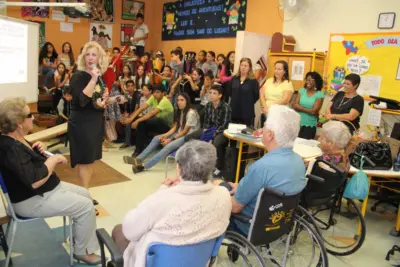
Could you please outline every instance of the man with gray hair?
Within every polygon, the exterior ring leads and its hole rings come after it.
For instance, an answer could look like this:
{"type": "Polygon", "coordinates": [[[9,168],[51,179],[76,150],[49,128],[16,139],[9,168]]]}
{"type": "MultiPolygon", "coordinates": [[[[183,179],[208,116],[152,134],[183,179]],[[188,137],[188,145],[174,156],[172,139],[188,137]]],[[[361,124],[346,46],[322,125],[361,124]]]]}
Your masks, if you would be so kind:
{"type": "MultiPolygon", "coordinates": [[[[270,187],[289,195],[295,194],[303,190],[306,184],[305,171],[305,167],[301,156],[297,154],[293,151],[293,145],[300,129],[300,117],[294,110],[282,105],[273,105],[269,110],[267,120],[264,125],[262,138],[262,142],[267,149],[268,153],[254,163],[249,169],[246,174],[241,180],[239,184],[229,183],[232,188],[231,194],[235,194],[232,198],[232,213],[240,213],[252,217],[254,212],[258,195],[260,190],[265,187],[270,187]]],[[[231,219],[230,228],[237,229],[246,235],[249,230],[249,225],[233,219],[231,219]]]]}

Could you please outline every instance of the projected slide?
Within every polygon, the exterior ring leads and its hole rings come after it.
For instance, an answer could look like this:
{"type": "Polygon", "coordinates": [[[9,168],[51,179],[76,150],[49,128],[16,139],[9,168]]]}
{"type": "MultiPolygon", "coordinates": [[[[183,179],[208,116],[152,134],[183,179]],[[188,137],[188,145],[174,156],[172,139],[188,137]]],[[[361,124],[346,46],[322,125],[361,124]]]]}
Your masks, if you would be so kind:
{"type": "MultiPolygon", "coordinates": [[[[28,72],[27,68],[28,64],[28,57],[27,53],[28,47],[28,26],[24,24],[14,22],[5,20],[0,20],[0,84],[11,83],[23,83],[27,82],[27,78],[28,72]]],[[[33,43],[29,45],[37,45],[37,43],[33,43]]]]}

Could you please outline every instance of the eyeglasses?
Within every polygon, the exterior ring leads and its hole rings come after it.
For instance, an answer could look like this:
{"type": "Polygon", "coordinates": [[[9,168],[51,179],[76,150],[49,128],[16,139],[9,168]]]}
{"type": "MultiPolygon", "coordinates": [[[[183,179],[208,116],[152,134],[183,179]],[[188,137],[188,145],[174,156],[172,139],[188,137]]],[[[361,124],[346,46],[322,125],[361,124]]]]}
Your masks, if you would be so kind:
{"type": "Polygon", "coordinates": [[[33,118],[33,113],[30,113],[26,115],[26,118],[31,119],[29,118],[33,118]]]}

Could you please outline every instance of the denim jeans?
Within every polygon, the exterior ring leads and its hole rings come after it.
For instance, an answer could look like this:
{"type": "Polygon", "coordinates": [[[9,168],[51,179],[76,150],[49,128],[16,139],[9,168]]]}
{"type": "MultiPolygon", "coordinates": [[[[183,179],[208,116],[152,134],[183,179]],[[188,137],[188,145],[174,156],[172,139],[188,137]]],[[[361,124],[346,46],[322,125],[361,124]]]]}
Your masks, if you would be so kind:
{"type": "MultiPolygon", "coordinates": [[[[176,150],[185,143],[184,138],[185,137],[181,137],[171,142],[167,145],[163,147],[160,151],[146,162],[144,164],[145,169],[150,169],[160,161],[166,157],[171,153],[176,150]]],[[[138,160],[143,161],[153,152],[161,145],[159,139],[160,135],[158,135],[153,138],[151,142],[146,148],[137,158],[138,160]]],[[[175,134],[171,134],[168,138],[175,136],[175,134]]]]}
{"type": "Polygon", "coordinates": [[[131,127],[131,123],[129,123],[125,125],[125,139],[124,144],[131,146],[132,145],[131,141],[132,133],[133,129],[131,127]]]}
{"type": "Polygon", "coordinates": [[[145,121],[140,122],[137,127],[136,130],[136,145],[135,152],[140,153],[144,151],[148,138],[148,134],[151,133],[163,134],[169,131],[171,127],[163,120],[156,117],[153,117],[145,121]]]}
{"type": "Polygon", "coordinates": [[[42,67],[42,74],[45,75],[44,79],[44,83],[43,85],[47,87],[51,86],[51,84],[55,70],[53,68],[47,67],[42,67]]]}

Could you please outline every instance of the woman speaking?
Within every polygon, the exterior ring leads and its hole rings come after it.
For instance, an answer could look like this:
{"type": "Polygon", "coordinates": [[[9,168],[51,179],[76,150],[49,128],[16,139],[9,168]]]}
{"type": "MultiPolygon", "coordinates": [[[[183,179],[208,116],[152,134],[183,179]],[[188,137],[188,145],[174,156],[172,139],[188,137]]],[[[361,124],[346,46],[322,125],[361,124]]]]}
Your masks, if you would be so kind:
{"type": "MultiPolygon", "coordinates": [[[[73,75],[70,81],[70,85],[72,94],[71,111],[68,123],[68,135],[70,142],[71,168],[77,166],[80,185],[85,188],[89,188],[89,184],[93,171],[93,163],[102,158],[102,145],[104,134],[104,109],[110,100],[108,96],[108,90],[99,82],[99,78],[106,70],[108,66],[108,58],[102,47],[97,42],[87,42],[77,60],[77,67],[78,71],[73,75]]],[[[97,200],[93,200],[94,205],[98,204],[97,200]]]]}

